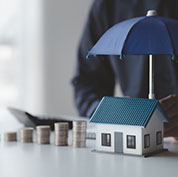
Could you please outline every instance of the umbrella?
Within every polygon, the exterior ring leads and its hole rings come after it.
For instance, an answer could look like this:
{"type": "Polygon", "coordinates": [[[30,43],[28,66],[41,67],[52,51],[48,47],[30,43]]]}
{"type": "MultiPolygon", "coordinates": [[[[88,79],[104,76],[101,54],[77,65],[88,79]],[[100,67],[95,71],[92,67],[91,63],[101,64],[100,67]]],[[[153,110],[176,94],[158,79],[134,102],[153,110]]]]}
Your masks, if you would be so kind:
{"type": "Polygon", "coordinates": [[[163,54],[167,55],[171,55],[173,60],[175,60],[175,57],[178,53],[178,20],[157,16],[157,12],[155,10],[151,10],[147,12],[147,16],[144,16],[130,19],[116,24],[104,33],[103,35],[88,53],[87,58],[92,55],[120,55],[120,59],[123,59],[123,55],[149,55],[149,98],[151,99],[155,98],[154,91],[154,64],[153,55],[163,54]]]}

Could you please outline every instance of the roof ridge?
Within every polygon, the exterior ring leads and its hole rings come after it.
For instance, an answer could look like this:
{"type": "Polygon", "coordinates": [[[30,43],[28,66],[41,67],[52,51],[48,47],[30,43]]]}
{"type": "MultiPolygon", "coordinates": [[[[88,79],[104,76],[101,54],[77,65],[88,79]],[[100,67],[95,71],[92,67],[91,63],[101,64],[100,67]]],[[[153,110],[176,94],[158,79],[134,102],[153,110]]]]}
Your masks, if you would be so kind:
{"type": "Polygon", "coordinates": [[[105,96],[101,99],[107,98],[116,99],[137,99],[138,101],[138,99],[142,100],[153,101],[160,102],[156,99],[150,99],[146,98],[132,97],[115,97],[109,96],[105,96]]]}

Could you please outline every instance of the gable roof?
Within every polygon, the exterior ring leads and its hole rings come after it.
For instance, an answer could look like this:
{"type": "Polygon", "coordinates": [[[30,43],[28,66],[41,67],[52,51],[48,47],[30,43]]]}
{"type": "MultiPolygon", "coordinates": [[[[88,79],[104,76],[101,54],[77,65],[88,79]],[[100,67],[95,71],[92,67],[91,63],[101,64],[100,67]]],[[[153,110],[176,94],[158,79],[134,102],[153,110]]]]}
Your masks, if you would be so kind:
{"type": "Polygon", "coordinates": [[[167,117],[158,101],[155,99],[134,98],[119,97],[103,97],[97,108],[92,116],[89,123],[111,124],[128,125],[138,126],[142,126],[146,127],[153,113],[156,108],[160,111],[166,121],[168,122],[168,121],[167,117]]]}

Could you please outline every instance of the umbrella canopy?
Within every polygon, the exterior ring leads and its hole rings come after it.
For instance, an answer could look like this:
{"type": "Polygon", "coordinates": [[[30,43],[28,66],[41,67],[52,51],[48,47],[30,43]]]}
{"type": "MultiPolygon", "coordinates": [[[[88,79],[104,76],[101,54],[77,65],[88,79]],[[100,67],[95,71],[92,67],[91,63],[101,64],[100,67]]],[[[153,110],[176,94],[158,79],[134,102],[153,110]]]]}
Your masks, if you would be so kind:
{"type": "Polygon", "coordinates": [[[140,17],[134,18],[121,22],[117,24],[112,27],[107,31],[103,35],[89,52],[87,58],[91,55],[120,55],[121,60],[123,55],[123,54],[128,55],[149,55],[149,93],[148,97],[151,99],[155,98],[154,89],[154,63],[152,59],[152,55],[158,54],[162,54],[171,55],[173,60],[178,53],[178,20],[171,19],[158,16],[156,10],[151,10],[147,12],[147,16],[140,17]]]}
{"type": "Polygon", "coordinates": [[[164,54],[171,55],[174,60],[174,55],[178,54],[178,20],[171,19],[158,16],[142,16],[144,17],[139,17],[131,19],[121,22],[117,24],[112,27],[107,31],[103,35],[89,52],[89,56],[92,55],[119,55],[128,54],[137,55],[164,54]]]}

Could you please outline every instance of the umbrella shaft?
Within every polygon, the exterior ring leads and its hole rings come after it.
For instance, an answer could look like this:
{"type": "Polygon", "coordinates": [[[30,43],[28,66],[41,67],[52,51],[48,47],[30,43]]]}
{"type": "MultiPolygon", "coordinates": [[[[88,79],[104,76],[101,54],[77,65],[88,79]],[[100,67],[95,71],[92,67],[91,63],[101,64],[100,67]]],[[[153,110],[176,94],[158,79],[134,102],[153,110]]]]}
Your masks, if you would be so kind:
{"type": "Polygon", "coordinates": [[[149,99],[154,99],[155,98],[154,89],[154,63],[152,55],[149,55],[149,96],[148,94],[149,99]]]}

